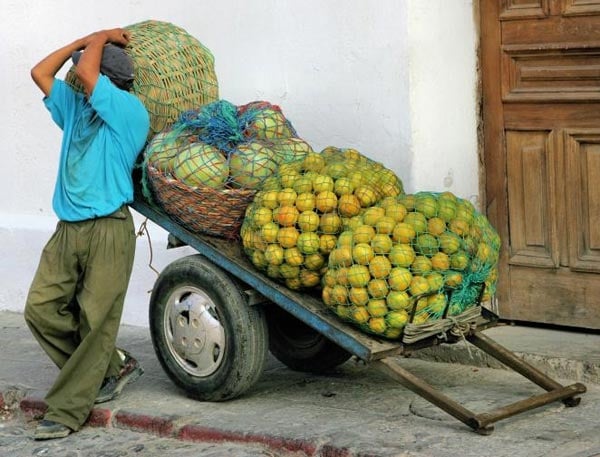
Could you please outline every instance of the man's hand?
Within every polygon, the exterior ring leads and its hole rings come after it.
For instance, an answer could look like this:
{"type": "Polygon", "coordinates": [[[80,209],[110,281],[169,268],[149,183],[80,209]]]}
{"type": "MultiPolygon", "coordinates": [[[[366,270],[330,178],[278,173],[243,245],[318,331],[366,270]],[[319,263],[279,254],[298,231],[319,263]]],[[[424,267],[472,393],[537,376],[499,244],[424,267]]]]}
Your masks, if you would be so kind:
{"type": "Polygon", "coordinates": [[[131,36],[130,32],[122,28],[113,28],[115,29],[105,30],[105,32],[107,35],[107,41],[118,45],[125,46],[129,43],[131,36]]]}

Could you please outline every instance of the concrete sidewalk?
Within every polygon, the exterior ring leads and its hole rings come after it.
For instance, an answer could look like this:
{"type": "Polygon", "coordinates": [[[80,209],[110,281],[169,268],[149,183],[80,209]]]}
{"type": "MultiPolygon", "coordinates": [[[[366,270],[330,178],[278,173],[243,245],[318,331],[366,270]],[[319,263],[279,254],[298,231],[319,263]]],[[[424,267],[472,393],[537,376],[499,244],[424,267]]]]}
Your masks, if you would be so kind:
{"type": "MultiPolygon", "coordinates": [[[[119,345],[134,353],[147,372],[140,380],[126,389],[118,400],[101,405],[92,412],[88,425],[129,429],[187,440],[261,444],[278,452],[296,456],[350,457],[355,456],[463,456],[519,456],[584,457],[600,455],[600,385],[596,384],[600,357],[600,336],[513,327],[499,327],[485,331],[500,343],[535,360],[533,364],[545,371],[557,370],[562,374],[557,380],[564,384],[583,379],[588,389],[578,407],[567,408],[559,402],[500,421],[491,436],[480,436],[455,419],[370,366],[349,360],[333,374],[322,376],[293,372],[272,358],[259,382],[241,398],[224,403],[210,403],[191,400],[170,381],[157,362],[147,328],[121,326],[119,345]]],[[[470,356],[459,344],[417,357],[460,360],[453,364],[414,357],[400,360],[404,368],[421,377],[471,410],[481,413],[544,391],[512,371],[484,367],[488,362],[472,349],[470,356]]],[[[28,332],[20,313],[0,312],[0,410],[14,410],[25,421],[44,413],[43,397],[58,372],[28,332]]]]}

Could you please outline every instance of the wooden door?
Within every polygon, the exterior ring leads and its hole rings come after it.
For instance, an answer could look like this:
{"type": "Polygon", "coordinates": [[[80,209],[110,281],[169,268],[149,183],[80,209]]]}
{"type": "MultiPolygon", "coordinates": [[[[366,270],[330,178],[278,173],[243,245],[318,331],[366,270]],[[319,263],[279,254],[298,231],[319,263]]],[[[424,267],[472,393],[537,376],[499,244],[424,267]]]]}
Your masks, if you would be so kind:
{"type": "Polygon", "coordinates": [[[507,319],[595,329],[600,329],[600,0],[480,0],[481,34],[481,56],[486,208],[488,217],[500,233],[503,242],[497,296],[500,316],[507,319]]]}

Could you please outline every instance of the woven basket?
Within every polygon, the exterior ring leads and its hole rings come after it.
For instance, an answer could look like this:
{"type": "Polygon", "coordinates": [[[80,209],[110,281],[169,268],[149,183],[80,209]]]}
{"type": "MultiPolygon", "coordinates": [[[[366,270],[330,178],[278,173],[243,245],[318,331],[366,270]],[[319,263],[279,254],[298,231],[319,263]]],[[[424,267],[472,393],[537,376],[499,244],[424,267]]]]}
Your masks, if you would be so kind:
{"type": "Polygon", "coordinates": [[[194,233],[199,233],[231,239],[238,239],[246,208],[253,198],[257,191],[248,189],[215,189],[208,187],[191,187],[158,170],[150,164],[146,165],[146,175],[154,197],[157,202],[169,216],[185,228],[194,233]]]}
{"type": "MultiPolygon", "coordinates": [[[[131,34],[131,40],[125,51],[134,59],[135,77],[132,92],[136,94],[144,104],[149,113],[151,126],[149,138],[175,121],[182,112],[200,107],[218,99],[218,84],[214,69],[214,58],[210,51],[197,40],[181,28],[166,22],[149,20],[125,27],[131,34]]],[[[82,90],[72,67],[67,74],[66,81],[79,90],[82,90]]]]}

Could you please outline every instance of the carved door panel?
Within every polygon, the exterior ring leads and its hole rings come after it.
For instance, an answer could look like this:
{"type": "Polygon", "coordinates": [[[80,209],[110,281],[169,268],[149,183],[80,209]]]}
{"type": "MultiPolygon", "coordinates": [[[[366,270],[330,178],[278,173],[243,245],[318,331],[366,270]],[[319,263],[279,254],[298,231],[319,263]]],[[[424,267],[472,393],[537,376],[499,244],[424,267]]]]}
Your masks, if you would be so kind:
{"type": "Polygon", "coordinates": [[[515,320],[600,329],[600,0],[481,0],[481,54],[486,206],[488,216],[499,232],[503,241],[497,297],[500,317],[515,320]]]}

